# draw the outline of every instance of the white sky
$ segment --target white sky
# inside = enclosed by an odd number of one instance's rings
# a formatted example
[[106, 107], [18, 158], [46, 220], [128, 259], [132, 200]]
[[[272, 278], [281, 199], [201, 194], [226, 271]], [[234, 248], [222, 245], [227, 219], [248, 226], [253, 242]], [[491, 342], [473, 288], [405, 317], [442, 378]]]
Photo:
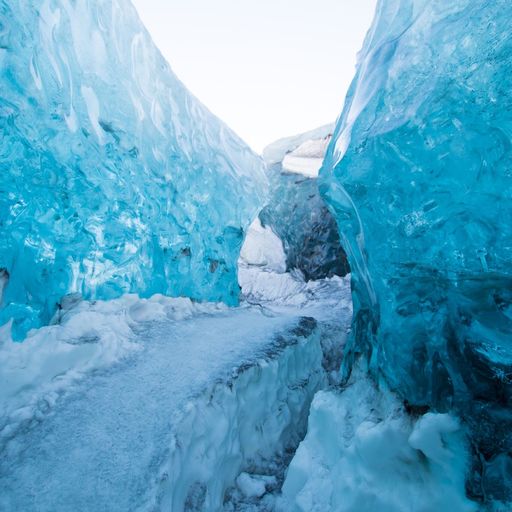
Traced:
[[356, 57], [373, 16], [376, 0], [132, 0], [155, 41], [175, 72], [193, 94], [233, 129], [254, 149], [259, 152], [268, 144], [279, 138], [309, 130], [335, 120], [340, 113], [346, 91], [354, 74]]

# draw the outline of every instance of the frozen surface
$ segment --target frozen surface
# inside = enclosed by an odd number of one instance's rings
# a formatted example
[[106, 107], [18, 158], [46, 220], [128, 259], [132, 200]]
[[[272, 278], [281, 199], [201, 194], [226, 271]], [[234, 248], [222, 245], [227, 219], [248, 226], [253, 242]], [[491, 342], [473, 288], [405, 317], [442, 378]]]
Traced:
[[331, 139], [332, 131], [329, 134], [322, 138], [306, 140], [294, 150], [288, 153], [283, 159], [282, 164], [283, 170], [303, 175], [307, 177], [316, 178], [322, 165], [326, 150]]
[[290, 154], [285, 157], [283, 161], [283, 170], [313, 178], [317, 177], [323, 162], [323, 158], [315, 157], [307, 157], [297, 156]]
[[[282, 481], [283, 465], [304, 435], [310, 403], [316, 391], [324, 387], [339, 367], [341, 350], [351, 313], [349, 279], [306, 283], [291, 275], [295, 291], [269, 297], [260, 289], [260, 303], [251, 307], [246, 299], [236, 310], [223, 305], [157, 296], [144, 300], [130, 294], [114, 301], [70, 304], [55, 320], [60, 323], [34, 331], [22, 345], [5, 339], [0, 352], [0, 489], [0, 510], [104, 511], [123, 510], [220, 510], [225, 493], [231, 488], [226, 510], [237, 510], [241, 503], [259, 501], [273, 503], [272, 494]], [[258, 272], [278, 279], [283, 274], [256, 266]]]
[[32, 327], [47, 324], [64, 294], [78, 292], [86, 298], [111, 299], [128, 292], [148, 297], [156, 293], [237, 304], [236, 264], [245, 229], [261, 207], [267, 186], [263, 163], [243, 142], [188, 92], [158, 51], [129, 0], [70, 1], [64, 0], [0, 2], [0, 181], [0, 265], [3, 296], [0, 324], [14, 317], [13, 334], [19, 338]]
[[478, 506], [465, 496], [465, 477], [468, 465], [468, 449], [464, 431], [457, 419], [450, 415], [429, 413], [419, 417], [411, 417], [397, 398], [388, 392], [378, 392], [369, 380], [360, 374], [342, 391], [321, 391], [316, 395], [311, 407], [307, 436], [298, 449], [288, 469], [278, 509], [284, 512], [432, 512], [476, 512]]
[[[151, 323], [141, 327], [136, 338], [141, 349], [119, 363], [84, 379], [49, 411], [39, 417], [5, 444], [0, 464], [0, 510], [100, 511], [145, 509], [156, 503], [175, 503], [167, 510], [182, 510], [194, 483], [214, 482], [208, 492], [214, 503], [221, 499], [224, 482], [221, 472], [234, 472], [233, 479], [243, 458], [239, 451], [261, 448], [254, 439], [236, 439], [243, 431], [238, 428], [244, 417], [244, 403], [250, 406], [251, 429], [258, 429], [258, 422], [267, 423], [263, 435], [270, 439], [283, 433], [272, 426], [285, 428], [287, 409], [281, 409], [281, 416], [273, 409], [272, 394], [286, 394], [286, 386], [271, 377], [279, 374], [275, 366], [269, 368], [269, 386], [242, 387], [253, 395], [244, 397], [231, 417], [223, 417], [222, 408], [230, 407], [230, 397], [240, 392], [235, 383], [228, 387], [229, 380], [256, 379], [265, 369], [265, 364], [247, 377], [238, 373], [272, 357], [273, 351], [280, 350], [276, 335], [297, 325], [297, 318], [286, 316], [270, 317], [253, 310], [240, 310], [186, 320]], [[314, 355], [301, 354], [301, 360], [292, 359], [296, 378], [305, 378], [316, 366], [317, 380], [311, 379], [311, 396], [322, 381], [320, 344], [317, 338]], [[231, 462], [223, 468], [215, 453], [221, 444], [227, 444], [225, 457]], [[275, 415], [273, 424], [258, 406], [258, 398]], [[219, 392], [224, 398], [216, 400], [215, 382], [220, 382]], [[193, 396], [206, 395], [204, 408]], [[212, 409], [207, 409], [208, 397], [214, 396]], [[210, 477], [201, 473], [214, 472]]]
[[468, 474], [468, 493], [482, 501], [512, 500], [512, 273], [512, 143], [511, 92], [512, 40], [510, 36], [511, 6], [510, 1], [458, 0], [380, 0], [376, 16], [362, 50], [356, 76], [324, 162], [320, 188], [338, 221], [342, 242], [348, 254], [355, 292], [353, 332], [344, 363], [348, 373], [354, 359], [361, 353], [375, 378], [383, 380], [412, 406], [443, 412], [456, 410], [470, 426], [473, 466]]
[[239, 267], [251, 267], [256, 271], [261, 268], [283, 274], [286, 270], [286, 257], [281, 239], [276, 235], [270, 227], [263, 227], [259, 218], [256, 218], [249, 227], [241, 250], [239, 261]]
[[280, 139], [269, 145], [263, 150], [263, 159], [270, 165], [282, 162], [286, 155], [294, 151], [305, 142], [313, 140], [320, 140], [324, 139], [333, 133], [335, 126], [333, 123], [328, 124], [304, 133]]
[[69, 309], [61, 311], [54, 321], [59, 323], [32, 331], [23, 343], [13, 343], [8, 336], [8, 329], [3, 329], [0, 335], [0, 446], [4, 446], [9, 439], [42, 417], [56, 402], [60, 395], [91, 372], [105, 369], [142, 348], [137, 341], [136, 331], [148, 321], [166, 322], [182, 320], [204, 314], [226, 311], [226, 306], [211, 303], [199, 304], [183, 298], [169, 298], [156, 295], [149, 299], [140, 299], [133, 294], [112, 301], [78, 302], [70, 305]]
[[[349, 270], [345, 255], [340, 245], [340, 241], [335, 221], [319, 194], [316, 177], [323, 160], [333, 127], [328, 125], [297, 136], [283, 139], [269, 146], [264, 152], [267, 165], [271, 191], [269, 201], [258, 216], [264, 228], [272, 230], [282, 242], [286, 258], [286, 270], [291, 271], [300, 271], [307, 280], [315, 280], [336, 275], [345, 276]], [[296, 172], [307, 176], [297, 176]]]

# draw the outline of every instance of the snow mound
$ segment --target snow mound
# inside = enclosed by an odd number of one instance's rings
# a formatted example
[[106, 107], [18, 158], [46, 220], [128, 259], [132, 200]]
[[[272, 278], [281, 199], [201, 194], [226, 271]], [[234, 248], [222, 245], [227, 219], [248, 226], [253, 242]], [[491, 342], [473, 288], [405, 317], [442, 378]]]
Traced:
[[292, 136], [283, 138], [278, 140], [264, 148], [262, 155], [265, 162], [269, 165], [281, 163], [287, 154], [292, 152], [301, 146], [305, 142], [313, 140], [324, 139], [333, 133], [335, 126], [333, 122], [307, 132]]
[[468, 512], [477, 510], [477, 505], [465, 496], [465, 477], [468, 465], [468, 452], [464, 430], [456, 418], [448, 414], [427, 413], [419, 417], [414, 417], [406, 413], [402, 405], [392, 393], [377, 390], [367, 378], [359, 373], [343, 391], [320, 391], [315, 397], [310, 410], [308, 434], [299, 447], [289, 467], [279, 508], [284, 512], [432, 512]]
[[136, 333], [137, 329], [146, 322], [172, 320], [182, 320], [203, 314], [223, 311], [228, 308], [221, 304], [208, 303], [200, 304], [184, 298], [172, 298], [156, 295], [149, 299], [143, 299], [131, 294], [112, 301], [79, 302], [72, 303], [69, 310], [62, 309], [54, 319], [55, 324], [30, 331], [24, 343], [12, 342], [8, 328], [4, 327], [0, 335], [0, 448], [21, 429], [42, 418], [55, 403], [61, 393], [70, 391], [74, 384], [89, 373], [110, 367], [127, 356], [141, 349]]
[[286, 272], [286, 257], [282, 242], [270, 227], [263, 227], [259, 219], [257, 217], [250, 226], [247, 233], [240, 255], [239, 262], [239, 266], [255, 266], [265, 268], [279, 273]]

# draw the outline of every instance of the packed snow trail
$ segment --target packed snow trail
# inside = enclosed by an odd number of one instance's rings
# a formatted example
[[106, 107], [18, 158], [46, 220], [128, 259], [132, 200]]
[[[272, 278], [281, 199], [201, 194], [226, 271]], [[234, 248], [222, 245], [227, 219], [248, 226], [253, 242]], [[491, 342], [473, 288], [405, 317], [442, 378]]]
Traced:
[[138, 498], [141, 502], [165, 452], [171, 444], [171, 413], [190, 396], [202, 390], [208, 380], [225, 374], [241, 361], [255, 357], [277, 330], [293, 325], [293, 318], [263, 318], [260, 314], [248, 311], [238, 311], [227, 316], [198, 318], [166, 324], [153, 324], [140, 334], [144, 350], [115, 367], [85, 380], [74, 393], [64, 399], [38, 428], [30, 430], [16, 440], [19, 449], [16, 458], [7, 456], [1, 460], [4, 510], [107, 510], [114, 502], [120, 511], [133, 509]]
[[[143, 348], [114, 366], [91, 374], [78, 382], [38, 424], [21, 432], [10, 441], [0, 460], [0, 509], [4, 511], [21, 510], [26, 511], [126, 511], [152, 508], [163, 509], [161, 492], [157, 489], [168, 476], [162, 470], [176, 441], [175, 424], [183, 419], [180, 411], [217, 382], [228, 388], [234, 375], [271, 357], [289, 343], [278, 336], [300, 326], [300, 308], [293, 313], [275, 315], [268, 311], [264, 315], [258, 307], [246, 307], [184, 320], [141, 324], [137, 341]], [[321, 367], [320, 343], [317, 338], [316, 361]], [[317, 375], [317, 389], [322, 383], [326, 375]], [[307, 357], [297, 365], [314, 364]], [[206, 429], [216, 430], [219, 425], [211, 424]], [[300, 368], [290, 370], [300, 377]], [[310, 389], [310, 400], [316, 389]], [[208, 421], [199, 415], [198, 421]]]

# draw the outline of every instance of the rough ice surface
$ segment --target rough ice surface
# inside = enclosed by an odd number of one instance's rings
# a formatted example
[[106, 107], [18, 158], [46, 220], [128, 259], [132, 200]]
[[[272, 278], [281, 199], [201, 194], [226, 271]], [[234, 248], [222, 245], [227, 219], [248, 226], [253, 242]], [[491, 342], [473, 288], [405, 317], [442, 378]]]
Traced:
[[266, 181], [263, 163], [245, 144], [186, 90], [154, 45], [129, 0], [70, 1], [64, 0], [0, 2], [0, 181], [0, 266], [2, 273], [3, 306], [0, 315], [1, 324], [14, 317], [14, 331], [17, 336], [50, 320], [62, 295], [77, 292], [88, 298], [112, 299], [130, 291], [148, 297], [156, 293], [237, 304], [239, 290], [236, 279], [236, 263], [246, 227], [262, 206]]
[[351, 267], [354, 291], [354, 322], [344, 366], [348, 374], [355, 358], [361, 353], [372, 374], [406, 401], [411, 410], [456, 411], [469, 427], [473, 457], [467, 483], [469, 495], [481, 501], [512, 501], [512, 244], [512, 158], [511, 132], [512, 40], [510, 36], [511, 6], [510, 1], [458, 0], [381, 0], [360, 56], [358, 69], [321, 172], [321, 191], [335, 215]]
[[[344, 276], [349, 272], [346, 257], [340, 245], [340, 241], [335, 221], [319, 194], [316, 176], [323, 160], [328, 141], [332, 132], [332, 126], [328, 125], [302, 135], [281, 140], [265, 149], [263, 153], [269, 166], [270, 200], [258, 216], [264, 228], [270, 228], [282, 241], [286, 257], [286, 267], [288, 271], [297, 270], [303, 273], [306, 280], [316, 280], [335, 275]], [[286, 167], [287, 158], [295, 159], [291, 167]], [[282, 161], [275, 162], [278, 157]]]
[[315, 397], [311, 407], [307, 436], [298, 449], [288, 469], [278, 509], [284, 512], [411, 512], [469, 512], [477, 510], [477, 505], [466, 497], [464, 485], [468, 459], [467, 441], [459, 421], [449, 414], [428, 413], [419, 417], [411, 417], [404, 409], [400, 400], [388, 392], [381, 392], [361, 373], [342, 390], [320, 391]]

